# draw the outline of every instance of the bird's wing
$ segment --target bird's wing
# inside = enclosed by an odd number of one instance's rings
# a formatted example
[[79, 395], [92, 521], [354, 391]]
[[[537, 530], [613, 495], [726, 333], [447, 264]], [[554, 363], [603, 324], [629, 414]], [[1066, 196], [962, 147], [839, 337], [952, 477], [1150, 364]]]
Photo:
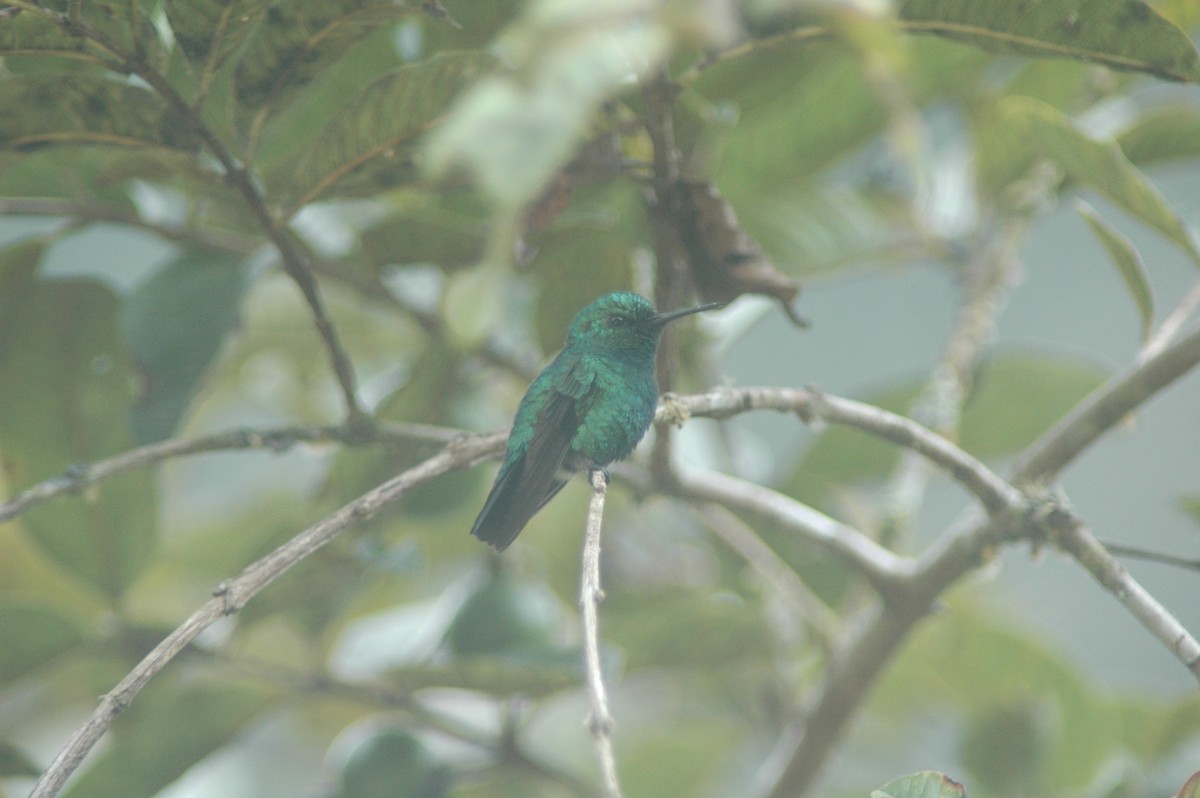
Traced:
[[537, 416], [532, 437], [524, 451], [498, 477], [471, 531], [473, 536], [489, 544], [499, 552], [507, 548], [534, 514], [566, 484], [560, 472], [580, 422], [577, 413], [576, 381], [572, 381], [567, 388], [572, 394], [553, 391]]

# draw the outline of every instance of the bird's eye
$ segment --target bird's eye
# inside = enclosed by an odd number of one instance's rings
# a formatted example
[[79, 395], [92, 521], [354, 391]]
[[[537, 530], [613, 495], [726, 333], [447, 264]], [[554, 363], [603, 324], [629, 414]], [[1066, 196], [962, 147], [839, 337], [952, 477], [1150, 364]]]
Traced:
[[617, 314], [611, 314], [606, 318], [607, 324], [610, 328], [618, 328], [624, 326], [628, 320], [625, 316]]

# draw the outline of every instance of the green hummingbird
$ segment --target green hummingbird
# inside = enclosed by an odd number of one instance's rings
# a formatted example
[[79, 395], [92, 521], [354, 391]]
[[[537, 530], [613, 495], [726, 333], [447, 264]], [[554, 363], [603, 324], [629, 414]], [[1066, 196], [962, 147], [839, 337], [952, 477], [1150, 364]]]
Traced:
[[660, 314], [648, 300], [636, 293], [620, 292], [602, 296], [577, 314], [570, 327], [564, 348], [531, 384], [520, 403], [507, 443], [506, 453], [492, 489], [470, 532], [499, 552], [507, 548], [535, 513], [563, 487], [573, 472], [603, 468], [630, 455], [653, 421], [658, 394], [654, 360], [663, 329], [670, 321], [725, 305], [716, 303]]

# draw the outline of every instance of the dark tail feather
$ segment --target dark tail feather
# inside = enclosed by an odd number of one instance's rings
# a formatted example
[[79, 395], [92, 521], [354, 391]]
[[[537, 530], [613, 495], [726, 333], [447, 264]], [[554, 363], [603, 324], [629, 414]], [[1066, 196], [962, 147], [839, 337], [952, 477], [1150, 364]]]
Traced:
[[498, 552], [504, 551], [512, 542], [541, 507], [558, 493], [565, 484], [566, 480], [556, 480], [550, 484], [542, 497], [535, 503], [527, 497], [516, 496], [517, 491], [513, 489], [513, 480], [498, 480], [493, 487], [471, 530], [472, 536], [490, 545]]

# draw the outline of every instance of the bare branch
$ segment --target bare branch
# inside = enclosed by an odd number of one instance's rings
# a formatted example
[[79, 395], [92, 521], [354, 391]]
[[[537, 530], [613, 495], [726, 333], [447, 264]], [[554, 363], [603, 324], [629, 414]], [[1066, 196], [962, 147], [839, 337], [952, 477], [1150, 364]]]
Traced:
[[989, 513], [1000, 513], [1021, 502], [1020, 493], [980, 462], [950, 442], [910, 419], [864, 403], [824, 394], [817, 388], [802, 389], [755, 387], [717, 390], [697, 395], [665, 397], [656, 417], [657, 423], [678, 422], [690, 416], [703, 416], [721, 419], [752, 409], [767, 409], [798, 414], [806, 422], [817, 420], [847, 425], [916, 451], [944, 469], [978, 499]]
[[196, 454], [247, 449], [267, 449], [279, 453], [298, 443], [340, 442], [345, 445], [359, 445], [381, 443], [427, 443], [446, 444], [466, 434], [453, 429], [419, 424], [371, 424], [352, 423], [338, 426], [292, 426], [262, 429], [238, 429], [192, 439], [172, 439], [133, 449], [89, 465], [73, 465], [61, 476], [41, 482], [23, 491], [0, 505], [0, 524], [34, 507], [62, 495], [77, 493], [87, 487], [123, 473], [152, 466], [169, 459]]
[[1200, 363], [1200, 326], [1182, 338], [1135, 365], [1126, 373], [1111, 380], [1096, 390], [1055, 426], [1029, 447], [1019, 459], [1011, 479], [1014, 485], [1048, 484], [1083, 451], [1126, 416]]
[[275, 217], [251, 173], [233, 154], [218, 134], [207, 125], [200, 110], [191, 106], [163, 74], [139, 53], [130, 53], [105, 34], [82, 21], [69, 19], [66, 15], [57, 15], [54, 20], [69, 33], [90, 40], [111, 53], [121, 63], [111, 65], [115, 71], [133, 74], [145, 81], [173, 112], [183, 119], [221, 166], [226, 180], [240, 196], [260, 227], [279, 253], [284, 270], [298, 286], [313, 315], [315, 325], [323, 341], [346, 405], [349, 420], [358, 420], [366, 416], [358, 402], [353, 366], [326, 311], [319, 287], [301, 248], [288, 228]]
[[604, 596], [600, 581], [600, 538], [608, 476], [602, 469], [595, 469], [588, 473], [592, 491], [583, 546], [580, 601], [583, 628], [585, 665], [590, 707], [589, 728], [594, 739], [603, 782], [604, 798], [620, 798], [621, 794], [612, 745], [611, 734], [614, 722], [609, 709], [599, 652], [599, 632], [598, 605]]
[[675, 484], [663, 486], [664, 490], [686, 498], [717, 503], [725, 507], [764, 518], [842, 557], [866, 578], [877, 591], [886, 596], [895, 596], [903, 590], [906, 577], [912, 572], [913, 561], [894, 554], [859, 531], [835, 520], [793, 499], [756, 483], [719, 473], [689, 470], [677, 474]]
[[1051, 510], [1047, 523], [1056, 531], [1055, 540], [1094, 576], [1096, 580], [1121, 601], [1134, 617], [1186, 666], [1193, 676], [1200, 680], [1200, 644], [1175, 617], [1132, 577], [1121, 563], [1097, 540], [1083, 521], [1070, 513], [1057, 508]]
[[1122, 556], [1135, 559], [1169, 565], [1189, 570], [1200, 571], [1200, 559], [1186, 558], [1126, 545], [1107, 542], [1101, 542], [1102, 546], [1109, 552], [1117, 556]]
[[214, 596], [161, 642], [103, 698], [94, 712], [73, 735], [35, 785], [29, 798], [53, 798], [112, 722], [136, 697], [149, 681], [191, 643], [201, 632], [222, 617], [236, 613], [254, 596], [281, 575], [355, 523], [367, 519], [411, 489], [449, 471], [469, 467], [497, 453], [503, 445], [504, 435], [496, 434], [461, 439], [447, 446], [437, 454], [359, 497], [249, 566], [238, 576], [219, 585], [214, 592]]

